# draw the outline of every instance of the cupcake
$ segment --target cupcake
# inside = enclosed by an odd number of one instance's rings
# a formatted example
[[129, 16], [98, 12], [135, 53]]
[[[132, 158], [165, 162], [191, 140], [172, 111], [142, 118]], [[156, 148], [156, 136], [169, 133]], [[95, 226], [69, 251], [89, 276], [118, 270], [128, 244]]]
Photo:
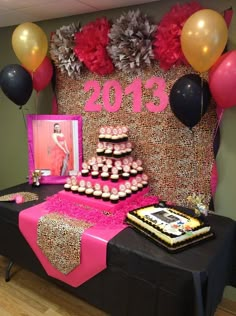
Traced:
[[121, 200], [125, 200], [126, 196], [126, 191], [125, 193], [126, 189], [126, 188], [124, 184], [121, 184], [119, 187], [119, 192], [118, 193], [120, 201]]
[[91, 175], [93, 179], [97, 179], [99, 175], [99, 172], [97, 171], [93, 171], [92, 170]]
[[108, 168], [108, 172], [111, 172], [112, 168], [112, 159], [106, 159], [105, 161], [106, 165]]
[[126, 147], [124, 143], [121, 143], [120, 146], [121, 155], [122, 157], [126, 156]]
[[68, 178], [67, 177], [66, 182], [64, 185], [64, 190], [66, 191], [70, 191], [71, 189], [71, 180], [72, 179]]
[[118, 182], [119, 178], [119, 175], [117, 174], [111, 174], [110, 179], [110, 180], [114, 183]]
[[65, 183], [64, 186], [64, 190], [66, 191], [70, 191], [71, 189], [71, 184], [67, 183]]
[[84, 177], [89, 175], [89, 168], [88, 164], [84, 162], [82, 165], [81, 175], [84, 176]]
[[92, 187], [92, 183], [89, 181], [87, 181], [86, 186], [85, 194], [89, 197], [93, 196], [93, 191], [94, 191]]
[[121, 158], [122, 154], [121, 153], [120, 146], [121, 145], [117, 144], [115, 145], [114, 146], [113, 157], [116, 158]]
[[118, 161], [114, 161], [116, 162], [114, 163], [116, 168], [117, 168], [118, 172], [118, 174], [122, 174], [123, 170], [121, 161], [120, 160], [116, 160]]
[[94, 164], [92, 167], [91, 175], [93, 179], [97, 179], [99, 175], [98, 166], [97, 164]]
[[85, 193], [88, 197], [92, 197], [93, 195], [94, 190], [91, 188], [86, 188]]
[[118, 190], [115, 188], [114, 187], [111, 191], [110, 199], [111, 203], [115, 204], [119, 202], [119, 197]]
[[78, 185], [74, 185], [76, 186], [71, 186], [71, 192], [75, 194], [79, 193], [78, 192]]
[[133, 177], [135, 177], [138, 173], [139, 172], [135, 169], [131, 169], [130, 171], [130, 175]]
[[111, 141], [112, 133], [112, 127], [108, 126], [107, 128], [106, 126], [106, 129], [104, 137], [104, 141]]
[[119, 140], [118, 132], [117, 128], [113, 128], [112, 131], [111, 141], [115, 143], [116, 142]]
[[102, 200], [105, 201], [110, 201], [110, 192], [103, 192], [102, 195]]
[[97, 147], [96, 152], [97, 156], [102, 156], [104, 154], [104, 150], [105, 150], [102, 144], [99, 143]]
[[106, 181], [107, 180], [109, 179], [109, 173], [107, 172], [102, 172], [101, 175], [102, 180]]
[[122, 126], [122, 137], [123, 141], [127, 141], [128, 139], [128, 128], [126, 126]]
[[133, 181], [132, 179], [130, 190], [131, 188], [132, 193], [137, 193], [138, 191], [138, 183], [135, 179]]
[[131, 189], [132, 193], [137, 193], [138, 191], [138, 187], [133, 185], [131, 185]]
[[126, 190], [125, 188], [126, 196], [129, 197], [130, 197], [132, 193], [131, 187], [131, 183], [128, 181], [125, 182], [125, 186]]
[[99, 141], [104, 141], [105, 139], [105, 127], [101, 127], [99, 131]]
[[119, 191], [118, 193], [120, 201], [121, 200], [125, 200], [126, 198], [126, 192], [121, 192]]
[[112, 194], [111, 193], [110, 198], [111, 203], [116, 204], [119, 202], [119, 195], [117, 194], [118, 195]]
[[103, 201], [109, 201], [110, 199], [110, 191], [109, 186], [105, 185], [103, 186], [103, 190], [102, 197]]
[[111, 169], [112, 174], [111, 174], [110, 178], [112, 182], [118, 182], [119, 178], [118, 169], [116, 167], [112, 167], [112, 171]]
[[78, 186], [78, 192], [80, 195], [84, 195], [85, 193], [86, 188], [82, 186]]
[[142, 162], [139, 158], [136, 162], [137, 164], [137, 168], [136, 169], [138, 173], [138, 174], [142, 174], [143, 172]]
[[131, 142], [127, 142], [126, 145], [126, 153], [127, 155], [131, 154], [132, 150], [132, 143]]
[[148, 176], [145, 174], [143, 174], [142, 177], [142, 183], [144, 188], [148, 186]]
[[134, 170], [132, 172], [132, 176], [136, 176], [138, 172], [138, 170], [137, 172], [138, 165], [136, 161], [133, 161], [131, 165], [131, 169]]
[[83, 177], [87, 177], [89, 174], [89, 170], [87, 169], [83, 169], [81, 170], [81, 174]]
[[132, 193], [132, 190], [127, 188], [126, 187], [125, 194], [126, 192], [126, 197], [130, 197]]
[[98, 171], [102, 171], [102, 168], [104, 164], [103, 165], [103, 161], [102, 157], [97, 157], [97, 159], [96, 163], [98, 167]]
[[102, 171], [101, 176], [102, 180], [108, 180], [109, 179], [109, 175], [108, 168], [105, 164], [102, 169]]
[[142, 178], [139, 176], [136, 177], [136, 178], [138, 190], [142, 190], [143, 189]]
[[125, 165], [123, 168], [122, 179], [127, 180], [130, 178], [130, 169], [129, 165]]
[[74, 193], [78, 193], [78, 187], [77, 180], [75, 176], [72, 176], [71, 179], [71, 191]]
[[100, 199], [102, 196], [102, 192], [100, 184], [96, 183], [98, 184], [95, 184], [94, 188], [93, 195], [96, 199]]
[[137, 168], [137, 172], [138, 174], [142, 174], [143, 172], [143, 167], [142, 166], [138, 166]]

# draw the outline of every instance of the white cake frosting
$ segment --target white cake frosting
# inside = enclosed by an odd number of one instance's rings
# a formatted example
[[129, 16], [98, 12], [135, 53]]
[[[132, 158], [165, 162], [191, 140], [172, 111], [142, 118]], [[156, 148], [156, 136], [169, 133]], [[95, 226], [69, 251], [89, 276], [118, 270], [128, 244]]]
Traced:
[[160, 207], [153, 205], [148, 207], [127, 213], [128, 222], [133, 223], [137, 227], [143, 228], [146, 231], [151, 233], [159, 239], [172, 246], [178, 243], [184, 242], [192, 239], [198, 236], [206, 234], [210, 231], [210, 226], [205, 225], [202, 221], [197, 218], [190, 216], [172, 208], [164, 207]]

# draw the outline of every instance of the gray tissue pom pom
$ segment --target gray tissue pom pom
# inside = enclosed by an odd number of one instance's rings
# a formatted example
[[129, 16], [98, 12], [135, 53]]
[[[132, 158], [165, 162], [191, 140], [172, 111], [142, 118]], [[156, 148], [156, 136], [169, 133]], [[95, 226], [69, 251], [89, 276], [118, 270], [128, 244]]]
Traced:
[[152, 41], [154, 37], [157, 27], [156, 25], [151, 23], [147, 17], [147, 16], [140, 13], [140, 9], [136, 11], [130, 11], [127, 13], [122, 15], [112, 26], [109, 35], [110, 41], [107, 50], [114, 63], [116, 68], [123, 71], [132, 73], [136, 71], [150, 66], [154, 57], [152, 46]]
[[76, 26], [73, 22], [72, 24], [65, 26], [60, 27], [62, 28], [57, 29], [55, 33], [52, 34], [50, 44], [50, 50], [49, 50], [51, 58], [53, 61], [56, 67], [60, 69], [62, 73], [67, 73], [69, 77], [77, 80], [80, 75], [83, 64], [78, 58], [75, 54], [73, 49], [74, 47], [74, 37], [76, 32], [79, 32], [80, 27], [78, 22]]

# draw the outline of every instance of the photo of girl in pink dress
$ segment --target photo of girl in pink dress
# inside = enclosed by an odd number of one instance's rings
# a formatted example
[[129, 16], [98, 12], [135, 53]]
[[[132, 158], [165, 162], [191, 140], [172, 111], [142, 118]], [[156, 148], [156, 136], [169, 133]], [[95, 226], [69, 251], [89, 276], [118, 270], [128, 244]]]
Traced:
[[70, 154], [65, 137], [61, 130], [61, 127], [59, 123], [55, 123], [54, 126], [54, 130], [52, 134], [53, 144], [52, 148], [51, 149], [51, 160], [52, 164], [51, 169], [51, 175], [55, 175], [56, 176], [58, 175], [63, 176], [68, 175], [68, 166], [70, 155]]

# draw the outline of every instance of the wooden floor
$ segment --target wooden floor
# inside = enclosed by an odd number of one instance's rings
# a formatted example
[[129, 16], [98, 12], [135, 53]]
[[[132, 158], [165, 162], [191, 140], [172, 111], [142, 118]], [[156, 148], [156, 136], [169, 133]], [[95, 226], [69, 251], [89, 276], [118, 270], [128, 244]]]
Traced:
[[[9, 282], [5, 282], [5, 269], [8, 263], [7, 259], [1, 256], [0, 257], [0, 316], [107, 316], [107, 314], [82, 301], [51, 283], [23, 269], [16, 265], [13, 266], [12, 271], [12, 278]], [[217, 310], [215, 316], [229, 316], [236, 315], [236, 308], [234, 303], [231, 304], [224, 300]]]

